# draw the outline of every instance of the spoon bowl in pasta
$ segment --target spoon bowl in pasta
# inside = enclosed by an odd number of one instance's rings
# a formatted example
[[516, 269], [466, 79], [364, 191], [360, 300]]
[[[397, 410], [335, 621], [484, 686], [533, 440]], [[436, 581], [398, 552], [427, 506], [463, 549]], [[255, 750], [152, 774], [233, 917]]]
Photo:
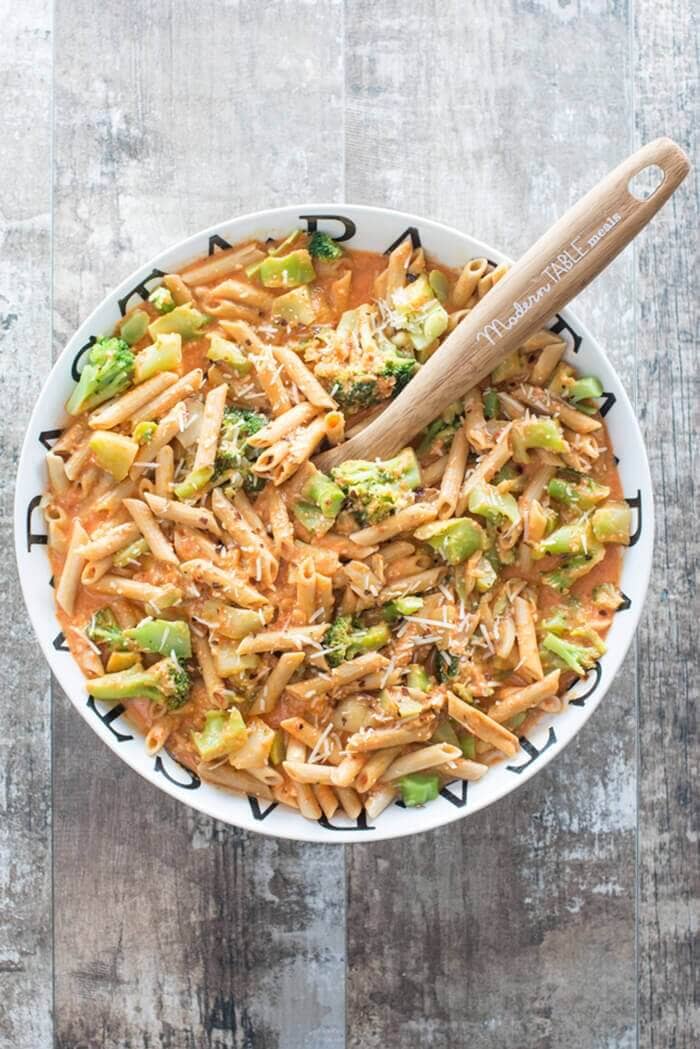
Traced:
[[505, 257], [455, 230], [402, 213], [345, 204], [278, 209], [227, 222], [167, 251], [110, 294], [66, 347], [47, 382], [28, 428], [16, 489], [17, 554], [28, 607], [48, 660], [75, 706], [113, 750], [160, 788], [220, 820], [277, 836], [318, 841], [376, 840], [436, 827], [485, 806], [521, 784], [559, 752], [601, 701], [633, 636], [651, 565], [652, 502], [646, 455], [630, 405], [604, 353], [568, 311], [552, 319], [391, 459], [349, 460], [325, 474], [312, 463], [315, 454], [361, 431], [413, 378], [449, 333], [508, 271]]

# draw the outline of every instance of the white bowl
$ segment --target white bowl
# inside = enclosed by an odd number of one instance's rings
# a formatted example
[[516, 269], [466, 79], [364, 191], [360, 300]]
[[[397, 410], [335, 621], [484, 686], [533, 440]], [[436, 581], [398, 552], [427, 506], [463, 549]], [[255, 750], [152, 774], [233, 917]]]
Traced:
[[370, 842], [429, 830], [476, 812], [519, 787], [554, 758], [575, 735], [603, 699], [627, 652], [640, 616], [651, 567], [654, 517], [650, 476], [645, 449], [633, 410], [616, 374], [600, 346], [569, 310], [551, 322], [559, 325], [570, 347], [566, 356], [585, 372], [599, 376], [606, 392], [603, 411], [617, 457], [625, 496], [636, 511], [633, 539], [625, 553], [621, 583], [627, 602], [615, 617], [608, 638], [608, 651], [586, 681], [575, 684], [570, 705], [563, 714], [545, 717], [522, 743], [517, 756], [492, 768], [483, 780], [469, 784], [459, 781], [443, 789], [439, 798], [425, 807], [408, 809], [396, 804], [384, 811], [370, 827], [362, 817], [356, 824], [343, 817], [311, 823], [289, 808], [234, 795], [201, 781], [167, 755], [148, 757], [141, 736], [122, 718], [119, 704], [97, 704], [87, 696], [83, 675], [69, 653], [55, 615], [45, 527], [38, 504], [45, 482], [44, 456], [65, 421], [63, 406], [77, 377], [76, 365], [94, 337], [110, 332], [126, 306], [146, 295], [149, 282], [197, 257], [253, 236], [279, 236], [300, 225], [323, 229], [351, 246], [386, 252], [410, 229], [415, 243], [421, 242], [432, 256], [453, 267], [473, 257], [485, 257], [496, 263], [510, 261], [500, 252], [450, 227], [409, 214], [366, 206], [313, 204], [263, 211], [228, 221], [192, 236], [151, 260], [109, 294], [69, 341], [47, 379], [30, 420], [21, 455], [16, 488], [15, 519], [16, 556], [26, 604], [41, 646], [53, 672], [76, 708], [101, 739], [139, 774], [172, 796], [220, 821], [276, 837], [325, 843]]

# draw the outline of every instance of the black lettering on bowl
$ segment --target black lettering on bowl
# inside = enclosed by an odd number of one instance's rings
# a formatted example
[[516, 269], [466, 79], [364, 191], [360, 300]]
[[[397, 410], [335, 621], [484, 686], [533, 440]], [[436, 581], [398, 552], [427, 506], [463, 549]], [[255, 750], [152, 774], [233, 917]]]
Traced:
[[526, 737], [520, 737], [519, 741], [522, 748], [529, 756], [528, 760], [523, 764], [519, 766], [515, 766], [509, 765], [505, 767], [509, 770], [519, 775], [532, 764], [537, 758], [554, 744], [557, 739], [554, 727], [550, 726], [547, 740], [541, 749], [536, 748]]
[[52, 639], [52, 645], [56, 651], [68, 653], [70, 650], [66, 643], [65, 635], [62, 630]]
[[210, 256], [214, 254], [217, 247], [222, 250], [230, 249], [232, 245], [218, 234], [214, 234], [209, 237], [208, 246], [208, 255]]
[[339, 826], [332, 824], [324, 814], [316, 821], [325, 829], [333, 831], [365, 831], [377, 829], [367, 824], [367, 818], [364, 809], [357, 818], [355, 826]]
[[[594, 679], [585, 692], [569, 701], [571, 706], [584, 707], [587, 699], [594, 693], [597, 688], [602, 676], [602, 669], [599, 662], [596, 662], [593, 667], [590, 673], [583, 681], [588, 684], [592, 673]], [[574, 681], [567, 691], [568, 692], [578, 684], [578, 681]]]
[[315, 215], [300, 215], [299, 218], [307, 223], [307, 231], [310, 233], [316, 232], [318, 228], [318, 222], [322, 220], [335, 221], [341, 223], [344, 229], [342, 235], [337, 236], [329, 234], [335, 242], [341, 242], [346, 241], [354, 237], [357, 227], [353, 220], [343, 215], [331, 214], [319, 214]]
[[47, 430], [39, 432], [38, 439], [39, 443], [48, 451], [50, 451], [52, 446], [49, 442], [56, 440], [61, 436], [64, 431], [63, 429], [54, 429], [52, 430]]
[[[444, 785], [440, 791], [440, 795], [456, 807], [461, 808], [466, 806], [468, 790], [468, 782], [465, 780], [456, 780]], [[455, 783], [459, 784], [460, 794], [455, 794], [449, 788]]]
[[561, 316], [557, 314], [555, 323], [549, 330], [555, 334], [559, 334], [564, 331], [568, 331], [573, 341], [573, 353], [578, 353], [582, 340], [582, 336], [577, 333]]
[[157, 772], [162, 774], [169, 782], [186, 790], [193, 790], [198, 789], [201, 785], [201, 780], [195, 773], [178, 762], [171, 758], [189, 777], [189, 782], [184, 783], [170, 775], [165, 766], [160, 755], [157, 755], [155, 760], [154, 769]]
[[614, 393], [610, 392], [603, 392], [602, 396], [603, 402], [599, 410], [601, 417], [605, 418], [616, 402], [616, 397]]
[[636, 496], [630, 498], [624, 497], [629, 507], [637, 511], [637, 527], [630, 537], [629, 547], [634, 546], [640, 539], [642, 531], [642, 506], [641, 491], [638, 489]]
[[260, 821], [264, 820], [272, 811], [278, 807], [278, 802], [273, 802], [262, 811], [257, 797], [248, 795], [248, 799], [253, 816], [255, 820]]
[[407, 236], [410, 236], [413, 249], [416, 250], [421, 247], [421, 240], [419, 231], [416, 227], [410, 226], [403, 231], [389, 246], [384, 252], [385, 255], [390, 255], [393, 250], [400, 245]]
[[78, 382], [80, 378], [80, 370], [78, 366], [82, 359], [97, 341], [96, 336], [91, 335], [88, 340], [78, 351], [73, 360], [71, 367], [71, 375], [74, 381]]
[[112, 723], [124, 713], [126, 708], [120, 703], [116, 704], [103, 714], [98, 709], [94, 697], [90, 695], [87, 701], [87, 706], [96, 716], [109, 730], [119, 743], [133, 740], [133, 736], [129, 734], [123, 733], [114, 728]]
[[48, 542], [48, 535], [39, 533], [32, 532], [31, 520], [34, 510], [39, 506], [42, 496], [37, 494], [30, 501], [27, 508], [26, 521], [26, 529], [27, 551], [30, 553], [33, 545], [46, 545]]
[[147, 284], [156, 279], [165, 276], [165, 272], [155, 267], [149, 274], [145, 277], [130, 291], [122, 298], [118, 300], [119, 309], [122, 316], [126, 314], [126, 307], [129, 301], [134, 295], [138, 294], [143, 301], [147, 300], [150, 294]]

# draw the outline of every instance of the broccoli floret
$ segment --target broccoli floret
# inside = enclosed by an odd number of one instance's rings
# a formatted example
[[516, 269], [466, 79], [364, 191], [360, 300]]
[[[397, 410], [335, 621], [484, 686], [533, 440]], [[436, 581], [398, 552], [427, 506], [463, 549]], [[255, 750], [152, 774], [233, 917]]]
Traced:
[[213, 483], [218, 485], [226, 481], [233, 488], [245, 487], [248, 492], [258, 491], [265, 481], [253, 474], [251, 468], [259, 454], [259, 450], [251, 448], [246, 441], [265, 426], [269, 420], [265, 415], [246, 409], [231, 407], [225, 410], [221, 427], [219, 443], [214, 466]]
[[309, 253], [313, 256], [325, 260], [335, 260], [343, 256], [343, 251], [335, 241], [327, 234], [316, 230], [311, 237], [308, 246]]
[[105, 645], [112, 651], [123, 651], [128, 650], [129, 646], [117, 621], [110, 608], [106, 607], [94, 613], [86, 628], [86, 634], [93, 643], [99, 645]]
[[190, 677], [186, 670], [173, 657], [166, 657], [147, 669], [140, 664], [122, 671], [91, 679], [88, 684], [90, 693], [95, 699], [104, 700], [144, 697], [154, 702], [165, 703], [170, 710], [179, 709], [187, 700], [190, 688]]
[[349, 508], [361, 525], [377, 523], [393, 513], [411, 504], [414, 500], [413, 492], [421, 483], [420, 468], [413, 449], [406, 449], [391, 460], [375, 462], [360, 460], [349, 460], [332, 470], [333, 479], [346, 494]]
[[422, 432], [421, 439], [417, 449], [417, 455], [422, 456], [430, 452], [446, 453], [455, 434], [461, 423], [463, 415], [461, 402], [454, 402]]
[[327, 659], [330, 666], [335, 667], [345, 661], [353, 658], [363, 652], [378, 650], [389, 642], [391, 637], [388, 627], [385, 623], [364, 627], [350, 616], [340, 616], [331, 625], [324, 636], [323, 643]]
[[375, 307], [365, 305], [343, 313], [335, 331], [327, 337], [328, 346], [335, 351], [330, 360], [324, 352], [314, 370], [341, 406], [350, 413], [387, 400], [400, 392], [416, 371], [418, 365], [412, 353], [402, 352], [387, 338], [378, 322], [379, 315]]
[[331, 394], [342, 408], [350, 413], [355, 412], [379, 403], [383, 398], [380, 393], [376, 376], [366, 373], [360, 373], [354, 372], [349, 369], [343, 369], [336, 374], [331, 390]]
[[66, 411], [73, 416], [93, 409], [102, 403], [124, 391], [131, 384], [134, 368], [135, 356], [125, 341], [117, 337], [103, 337], [98, 340], [90, 351], [78, 383], [66, 405]]
[[547, 633], [542, 643], [543, 649], [557, 657], [556, 661], [557, 665], [570, 669], [580, 676], [585, 676], [588, 670], [592, 667], [599, 657], [599, 653], [595, 648], [591, 648], [570, 642], [552, 633]]
[[411, 356], [396, 352], [387, 354], [384, 359], [384, 366], [380, 373], [380, 378], [393, 379], [393, 387], [391, 391], [391, 398], [395, 397], [403, 390], [415, 373], [418, 365], [415, 359]]

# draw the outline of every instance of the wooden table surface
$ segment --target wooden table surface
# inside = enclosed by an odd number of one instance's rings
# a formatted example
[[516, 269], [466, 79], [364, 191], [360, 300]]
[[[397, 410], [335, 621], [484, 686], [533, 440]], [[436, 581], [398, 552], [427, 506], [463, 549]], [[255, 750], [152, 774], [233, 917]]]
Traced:
[[7, 567], [1, 592], [6, 629], [0, 693], [3, 723], [0, 843], [0, 1044], [15, 1049], [420, 1049], [633, 1049], [685, 1049], [700, 1039], [692, 966], [697, 900], [697, 739], [694, 734], [697, 516], [693, 516], [695, 295], [693, 175], [651, 226], [575, 306], [606, 348], [638, 409], [654, 476], [657, 523], [656, 566], [638, 639], [603, 706], [559, 759], [517, 793], [462, 822], [412, 840], [345, 847], [300, 845], [238, 832], [200, 816], [146, 784], [97, 741], [50, 678], [24, 610], [11, 552], [11, 503], [19, 448], [33, 401], [55, 354], [105, 292], [148, 257], [188, 234], [241, 212], [305, 199], [366, 202], [414, 211], [460, 227], [516, 256], [579, 195], [637, 145], [666, 132], [692, 152], [696, 72], [691, 0], [440, 0], [160, 0], [21, 0], [1, 0], [0, 345], [2, 352], [2, 528]]

